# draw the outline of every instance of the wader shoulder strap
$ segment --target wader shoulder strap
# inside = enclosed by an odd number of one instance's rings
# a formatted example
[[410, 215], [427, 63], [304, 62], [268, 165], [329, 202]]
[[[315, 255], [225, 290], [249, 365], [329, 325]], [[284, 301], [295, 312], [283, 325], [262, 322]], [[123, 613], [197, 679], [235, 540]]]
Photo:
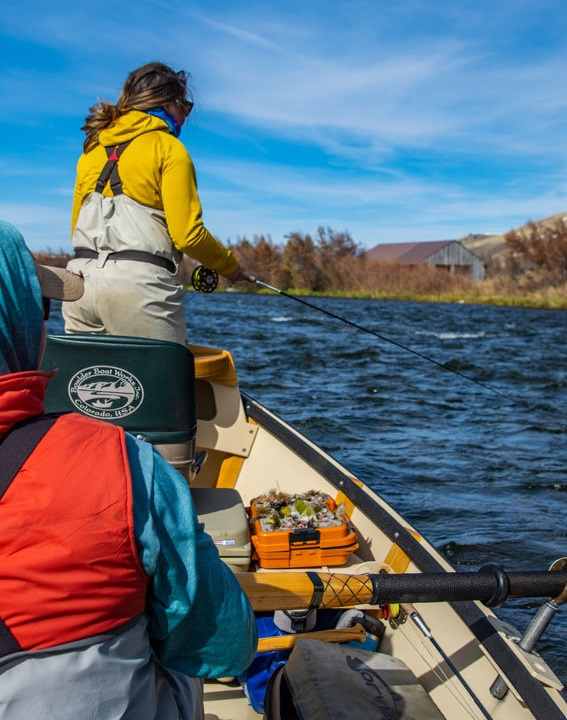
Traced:
[[14, 428], [0, 443], [0, 500], [21, 468], [39, 443], [60, 416], [57, 415], [40, 415]]
[[109, 180], [111, 189], [113, 195], [119, 195], [123, 193], [122, 184], [118, 171], [118, 161], [124, 150], [133, 141], [130, 140], [114, 146], [105, 148], [108, 158], [106, 163], [102, 170], [95, 187], [95, 192], [102, 193]]
[[[0, 499], [4, 495], [21, 468], [42, 439], [57, 420], [58, 415], [40, 415], [14, 428], [0, 443]], [[0, 616], [0, 657], [20, 651], [21, 646]]]

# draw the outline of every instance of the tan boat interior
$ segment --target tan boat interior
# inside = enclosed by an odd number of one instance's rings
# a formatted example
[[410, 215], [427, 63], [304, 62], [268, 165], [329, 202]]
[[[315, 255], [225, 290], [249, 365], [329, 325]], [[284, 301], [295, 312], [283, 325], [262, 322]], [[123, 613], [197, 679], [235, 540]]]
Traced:
[[[344, 568], [321, 568], [332, 572], [365, 573], [384, 569], [396, 573], [418, 573], [419, 569], [401, 549], [326, 479], [261, 425], [247, 418], [237, 381], [235, 365], [229, 351], [190, 345], [195, 358], [197, 385], [197, 452], [206, 453], [206, 460], [199, 472], [191, 481], [193, 487], [236, 488], [246, 506], [255, 497], [274, 488], [287, 492], [303, 492], [315, 488], [325, 492], [344, 504], [358, 536], [359, 549]], [[510, 691], [499, 701], [489, 693], [490, 685], [502, 672], [449, 603], [419, 604], [418, 609], [436, 637], [494, 719], [522, 720], [534, 716], [509, 682]], [[408, 621], [394, 629], [387, 624], [380, 651], [394, 656], [405, 663], [438, 707], [442, 717], [453, 719], [482, 718], [481, 713], [429, 641]], [[205, 683], [206, 720], [242, 720], [261, 717], [250, 707], [241, 687], [236, 681]], [[525, 653], [508, 637], [506, 625], [500, 623], [491, 611], [478, 604], [531, 675], [537, 678], [556, 701], [562, 684], [539, 655]], [[324, 457], [348, 475], [378, 504], [417, 538], [447, 571], [453, 570], [441, 555], [377, 494], [365, 486], [329, 456]]]

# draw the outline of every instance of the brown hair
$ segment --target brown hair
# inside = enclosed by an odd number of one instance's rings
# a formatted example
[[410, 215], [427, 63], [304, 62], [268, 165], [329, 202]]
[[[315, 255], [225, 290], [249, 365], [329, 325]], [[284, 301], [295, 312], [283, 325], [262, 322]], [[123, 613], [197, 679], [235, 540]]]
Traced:
[[85, 153], [97, 146], [100, 131], [112, 124], [119, 117], [132, 109], [143, 110], [159, 107], [171, 102], [185, 99], [188, 91], [187, 85], [188, 75], [183, 71], [177, 72], [167, 65], [157, 62], [152, 62], [137, 68], [129, 74], [123, 87], [122, 92], [116, 104], [101, 101], [92, 106], [82, 128], [86, 135], [83, 147]]

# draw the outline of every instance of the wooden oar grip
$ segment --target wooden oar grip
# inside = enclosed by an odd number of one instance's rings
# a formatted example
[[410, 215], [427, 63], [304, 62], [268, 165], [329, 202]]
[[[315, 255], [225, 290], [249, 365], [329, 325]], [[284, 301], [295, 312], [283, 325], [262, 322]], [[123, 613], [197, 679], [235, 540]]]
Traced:
[[[247, 595], [255, 611], [267, 611], [306, 608], [310, 606], [316, 591], [313, 581], [307, 572], [270, 572], [268, 573], [236, 573], [236, 578]], [[344, 608], [369, 603], [373, 596], [373, 585], [369, 575], [348, 575], [321, 573], [316, 574], [322, 585], [322, 595], [318, 608]]]
[[361, 625], [357, 624], [351, 628], [343, 628], [279, 636], [260, 638], [258, 642], [258, 652], [266, 652], [278, 650], [285, 650], [292, 649], [298, 640], [309, 639], [313, 639], [328, 642], [338, 643], [356, 641], [363, 642], [366, 638], [366, 633], [364, 629]]

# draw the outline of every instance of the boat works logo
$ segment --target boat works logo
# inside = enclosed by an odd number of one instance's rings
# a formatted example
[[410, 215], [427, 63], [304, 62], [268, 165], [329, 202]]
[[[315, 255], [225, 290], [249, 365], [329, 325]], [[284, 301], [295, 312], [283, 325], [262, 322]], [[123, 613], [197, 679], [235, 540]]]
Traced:
[[121, 419], [137, 411], [144, 399], [144, 392], [142, 384], [133, 374], [119, 367], [103, 365], [97, 365], [84, 368], [77, 372], [71, 379], [68, 386], [68, 394], [72, 403], [80, 412], [93, 417], [110, 420]]
[[362, 660], [354, 656], [346, 655], [346, 663], [350, 670], [359, 674], [368, 690], [370, 700], [374, 708], [381, 711], [381, 716], [385, 718], [401, 718], [403, 713], [404, 705], [403, 698], [372, 668]]

